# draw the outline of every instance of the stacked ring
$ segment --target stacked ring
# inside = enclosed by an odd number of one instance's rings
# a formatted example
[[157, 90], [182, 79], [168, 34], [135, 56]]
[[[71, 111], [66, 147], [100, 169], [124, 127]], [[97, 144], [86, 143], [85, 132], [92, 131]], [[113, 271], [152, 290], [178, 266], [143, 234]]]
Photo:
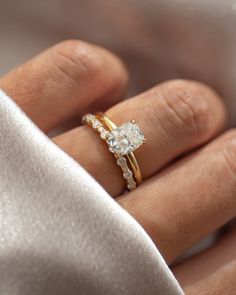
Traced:
[[130, 122], [117, 126], [103, 113], [99, 112], [94, 115], [91, 114], [87, 114], [82, 118], [82, 122], [89, 125], [99, 133], [101, 138], [106, 141], [109, 147], [109, 151], [115, 155], [117, 165], [122, 169], [122, 173], [127, 183], [127, 189], [130, 190], [134, 189], [138, 185], [142, 182], [142, 178], [140, 169], [137, 161], [134, 155], [133, 151], [142, 145], [145, 141], [144, 136], [140, 129], [133, 119], [131, 122]]

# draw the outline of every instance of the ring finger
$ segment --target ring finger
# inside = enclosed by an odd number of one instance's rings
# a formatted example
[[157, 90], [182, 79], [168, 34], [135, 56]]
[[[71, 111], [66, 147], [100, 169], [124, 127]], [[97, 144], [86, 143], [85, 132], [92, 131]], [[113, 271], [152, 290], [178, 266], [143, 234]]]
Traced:
[[[138, 96], [123, 102], [109, 109], [106, 113], [115, 123], [120, 124], [135, 119], [142, 130], [148, 142], [135, 152], [143, 174], [145, 180], [154, 174], [170, 161], [181, 154], [194, 148], [208, 140], [220, 131], [224, 123], [225, 115], [225, 110], [217, 94], [208, 87], [196, 82], [177, 80], [164, 83]], [[122, 179], [121, 173], [108, 149], [101, 141], [97, 134], [89, 126], [81, 126], [57, 137], [53, 139], [58, 145], [78, 161], [114, 196], [118, 196], [124, 189], [125, 185]]]

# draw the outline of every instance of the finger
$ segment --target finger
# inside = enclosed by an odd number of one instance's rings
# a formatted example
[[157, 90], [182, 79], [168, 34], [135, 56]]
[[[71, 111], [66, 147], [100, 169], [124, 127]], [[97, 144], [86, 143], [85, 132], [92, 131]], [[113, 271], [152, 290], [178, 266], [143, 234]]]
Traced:
[[236, 286], [236, 247], [236, 229], [226, 236], [215, 246], [209, 250], [192, 258], [173, 268], [174, 274], [182, 286], [186, 295], [225, 295], [230, 295], [235, 294]]
[[[107, 111], [108, 116], [116, 123], [120, 124], [134, 119], [143, 131], [148, 142], [135, 152], [135, 153], [142, 171], [143, 178], [146, 179], [158, 171], [158, 170], [177, 156], [195, 147], [214, 136], [223, 126], [225, 115], [225, 110], [219, 98], [216, 93], [206, 86], [195, 82], [185, 81], [171, 81], [156, 87], [138, 96], [120, 103]], [[120, 169], [116, 165], [113, 155], [110, 154], [106, 145], [102, 143], [97, 134], [90, 127], [86, 126], [75, 129], [56, 138], [55, 141], [58, 145], [83, 165], [113, 196], [117, 196], [124, 190], [125, 186]]]
[[232, 219], [236, 214], [236, 200], [235, 196], [236, 186], [236, 131], [234, 130], [222, 136], [215, 140], [207, 146], [177, 163], [161, 174], [155, 177], [138, 189], [120, 198], [119, 202], [125, 208], [140, 222], [150, 235], [166, 259], [170, 264], [178, 256], [197, 242]]
[[127, 81], [127, 72], [119, 59], [103, 48], [80, 41], [72, 40], [62, 42], [47, 50], [35, 58], [4, 76], [0, 81], [0, 87], [8, 93], [34, 121], [38, 126], [47, 131], [53, 128], [74, 116], [85, 112], [89, 109], [93, 109], [95, 105], [100, 108], [104, 109], [118, 101], [122, 95], [125, 89]]

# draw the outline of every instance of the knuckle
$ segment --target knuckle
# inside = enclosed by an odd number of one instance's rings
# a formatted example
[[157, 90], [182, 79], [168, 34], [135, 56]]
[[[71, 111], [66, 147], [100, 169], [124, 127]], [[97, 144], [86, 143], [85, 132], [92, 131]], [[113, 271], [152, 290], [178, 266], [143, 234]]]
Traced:
[[209, 107], [208, 102], [201, 94], [199, 88], [201, 88], [200, 83], [187, 81], [183, 80], [175, 80], [161, 84], [161, 96], [165, 105], [165, 115], [173, 127], [174, 125], [174, 131], [177, 136], [184, 135], [198, 136], [204, 133], [209, 122]]
[[226, 167], [226, 169], [229, 169], [235, 176], [236, 174], [236, 129], [232, 129], [232, 130], [226, 132], [223, 138], [223, 149], [222, 147], [224, 163]]
[[101, 79], [100, 79], [102, 72], [101, 70], [104, 64], [104, 58], [100, 51], [94, 46], [84, 42], [76, 40], [67, 40], [55, 45], [51, 51], [50, 60], [56, 68], [58, 72], [58, 74], [63, 76], [63, 78], [67, 78], [80, 85], [88, 82], [94, 86], [97, 83], [101, 82]]

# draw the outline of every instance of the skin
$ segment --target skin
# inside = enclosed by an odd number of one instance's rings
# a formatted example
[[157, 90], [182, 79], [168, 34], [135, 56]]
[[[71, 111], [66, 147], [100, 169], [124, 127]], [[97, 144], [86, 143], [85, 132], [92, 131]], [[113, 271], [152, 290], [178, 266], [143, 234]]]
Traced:
[[[63, 125], [74, 118], [80, 118], [84, 113], [102, 110], [117, 124], [135, 119], [144, 133], [148, 142], [135, 152], [144, 178], [143, 184], [128, 194], [123, 194], [125, 186], [121, 173], [107, 147], [89, 126], [81, 126], [71, 129], [51, 139], [60, 147], [87, 169], [116, 200], [145, 228], [178, 279], [186, 294], [215, 294], [231, 294], [236, 287], [235, 277], [236, 273], [236, 230], [232, 230], [218, 240], [212, 248], [179, 264], [172, 265], [176, 258], [207, 235], [218, 229], [236, 216], [236, 131], [232, 130], [222, 133], [227, 116], [225, 108], [219, 96], [208, 86], [192, 81], [175, 80], [166, 82], [123, 102], [119, 102], [124, 95], [128, 80], [128, 74], [121, 61], [105, 49], [80, 41], [71, 40], [58, 44], [0, 79], [0, 87], [4, 89], [45, 133]], [[88, 145], [95, 147], [87, 149]]]

